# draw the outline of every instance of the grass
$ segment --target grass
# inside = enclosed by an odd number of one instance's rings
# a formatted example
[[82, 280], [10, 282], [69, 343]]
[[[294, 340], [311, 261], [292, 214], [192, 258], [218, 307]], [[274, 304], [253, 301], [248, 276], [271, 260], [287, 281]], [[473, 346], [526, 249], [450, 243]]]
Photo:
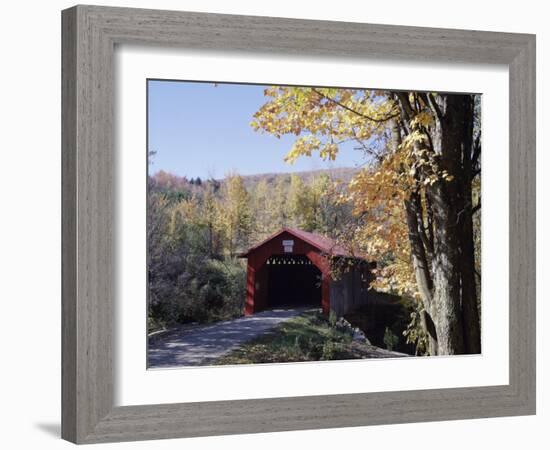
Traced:
[[351, 333], [336, 326], [332, 326], [319, 310], [311, 310], [280, 325], [272, 332], [249, 342], [217, 361], [219, 365], [236, 364], [270, 363], [312, 361], [346, 359], [355, 359], [363, 357], [353, 350]]

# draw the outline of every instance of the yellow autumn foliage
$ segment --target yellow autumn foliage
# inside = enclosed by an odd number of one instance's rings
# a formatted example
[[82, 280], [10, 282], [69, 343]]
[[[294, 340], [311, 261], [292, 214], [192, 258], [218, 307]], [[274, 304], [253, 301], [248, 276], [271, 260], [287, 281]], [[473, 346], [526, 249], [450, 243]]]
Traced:
[[268, 101], [257, 111], [251, 124], [254, 129], [280, 137], [286, 134], [294, 134], [297, 138], [285, 159], [290, 164], [302, 156], [317, 154], [324, 160], [336, 160], [340, 144], [351, 141], [357, 143], [365, 152], [366, 166], [350, 181], [344, 194], [340, 194], [338, 201], [352, 205], [355, 216], [362, 217], [361, 226], [350, 234], [350, 241], [342, 244], [355, 248], [359, 248], [378, 262], [372, 287], [412, 297], [419, 297], [411, 261], [411, 251], [403, 203], [413, 191], [423, 197], [425, 188], [440, 180], [453, 179], [444, 171], [440, 170], [433, 152], [428, 151], [429, 136], [426, 131], [434, 122], [434, 118], [428, 108], [423, 108], [422, 98], [412, 92], [409, 96], [410, 102], [419, 106], [407, 123], [408, 131], [398, 146], [392, 145], [391, 130], [394, 118], [401, 117], [401, 112], [395, 99], [386, 92], [369, 90], [326, 88], [300, 88], [275, 86], [264, 90]]

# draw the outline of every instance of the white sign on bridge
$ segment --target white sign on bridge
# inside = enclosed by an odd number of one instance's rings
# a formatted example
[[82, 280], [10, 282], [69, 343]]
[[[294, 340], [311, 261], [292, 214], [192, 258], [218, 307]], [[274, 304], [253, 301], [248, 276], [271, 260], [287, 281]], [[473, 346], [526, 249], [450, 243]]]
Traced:
[[284, 248], [284, 252], [287, 253], [292, 253], [293, 251], [294, 240], [283, 240], [282, 243]]

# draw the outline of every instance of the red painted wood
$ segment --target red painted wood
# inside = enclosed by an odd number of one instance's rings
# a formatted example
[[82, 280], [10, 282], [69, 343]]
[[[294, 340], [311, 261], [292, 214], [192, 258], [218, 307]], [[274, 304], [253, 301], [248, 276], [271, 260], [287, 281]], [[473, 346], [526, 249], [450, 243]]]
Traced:
[[247, 277], [246, 296], [244, 314], [247, 316], [253, 314], [255, 311], [254, 305], [255, 289], [255, 271], [254, 267], [250, 263], [250, 259], [247, 266]]
[[[322, 295], [321, 306], [324, 313], [328, 314], [330, 310], [330, 261], [322, 254], [321, 250], [288, 231], [285, 231], [276, 235], [271, 239], [252, 249], [247, 254], [248, 261], [247, 270], [247, 283], [245, 307], [245, 315], [249, 315], [267, 308], [267, 288], [268, 282], [267, 278], [268, 274], [265, 263], [272, 255], [305, 255], [322, 272]], [[293, 250], [290, 254], [284, 252], [283, 240], [294, 240]]]

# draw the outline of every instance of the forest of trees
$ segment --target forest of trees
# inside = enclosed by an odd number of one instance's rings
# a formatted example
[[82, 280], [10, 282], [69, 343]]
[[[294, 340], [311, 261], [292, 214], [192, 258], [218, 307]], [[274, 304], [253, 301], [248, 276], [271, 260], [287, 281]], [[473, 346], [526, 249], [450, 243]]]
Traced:
[[342, 191], [337, 188], [346, 184], [355, 173], [356, 169], [336, 169], [332, 171], [316, 171], [291, 174], [272, 174], [248, 176], [230, 174], [221, 180], [179, 177], [161, 170], [149, 178], [148, 196], [149, 312], [150, 328], [154, 329], [168, 324], [195, 321], [213, 321], [241, 315], [244, 301], [246, 260], [239, 259], [237, 255], [285, 226], [295, 227], [337, 238], [344, 223], [354, 220], [350, 206], [336, 202]]

